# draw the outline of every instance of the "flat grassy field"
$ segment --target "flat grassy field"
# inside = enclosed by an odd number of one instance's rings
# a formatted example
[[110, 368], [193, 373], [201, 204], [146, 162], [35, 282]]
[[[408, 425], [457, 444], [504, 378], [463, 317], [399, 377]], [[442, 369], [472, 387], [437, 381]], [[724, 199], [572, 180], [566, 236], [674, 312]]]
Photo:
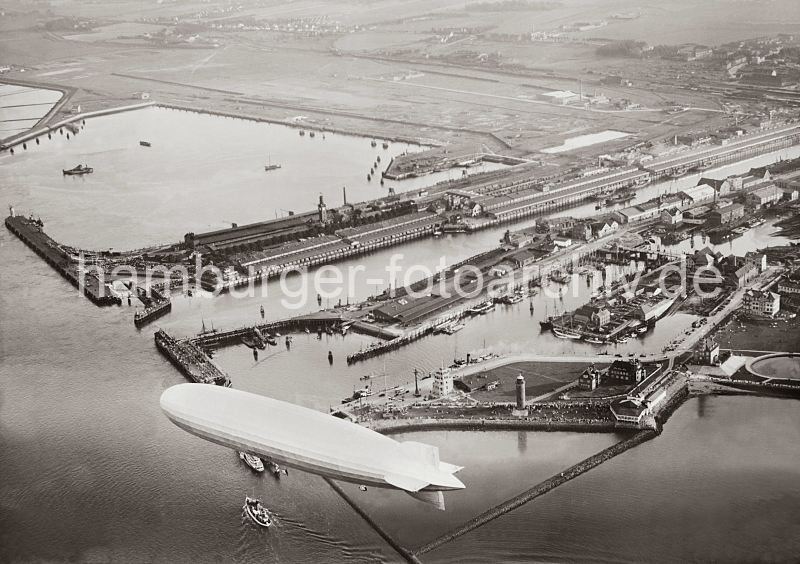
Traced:
[[507, 365], [469, 376], [463, 380], [474, 388], [498, 380], [499, 384], [495, 389], [490, 391], [482, 390], [472, 393], [472, 397], [481, 401], [512, 401], [515, 397], [515, 384], [517, 376], [521, 373], [526, 380], [526, 397], [532, 398], [552, 391], [576, 379], [590, 363], [561, 363], [521, 362]]

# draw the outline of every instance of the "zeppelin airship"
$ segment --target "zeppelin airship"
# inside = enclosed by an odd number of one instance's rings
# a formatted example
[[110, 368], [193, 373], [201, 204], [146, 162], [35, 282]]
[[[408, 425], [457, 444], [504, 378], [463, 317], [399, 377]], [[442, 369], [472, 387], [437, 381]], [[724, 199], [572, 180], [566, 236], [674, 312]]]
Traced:
[[437, 447], [413, 441], [400, 442], [354, 423], [304, 407], [243, 391], [214, 385], [186, 383], [173, 386], [164, 391], [160, 399], [161, 408], [171, 421], [188, 432], [206, 440], [240, 451], [248, 452], [268, 460], [315, 474], [360, 485], [399, 489], [416, 498], [444, 509], [443, 491], [463, 489], [465, 485], [453, 475], [462, 467], [440, 461]]

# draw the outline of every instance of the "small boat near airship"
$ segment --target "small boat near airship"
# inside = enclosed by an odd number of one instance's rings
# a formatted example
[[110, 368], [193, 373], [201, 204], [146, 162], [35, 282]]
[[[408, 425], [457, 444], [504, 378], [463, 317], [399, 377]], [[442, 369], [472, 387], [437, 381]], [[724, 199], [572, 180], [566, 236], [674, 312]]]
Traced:
[[266, 509], [262, 504], [260, 500], [247, 496], [243, 508], [250, 519], [260, 526], [267, 528], [272, 525], [272, 521]]
[[283, 466], [296, 468], [314, 474], [361, 485], [401, 490], [422, 501], [444, 510], [443, 491], [458, 490], [466, 487], [454, 474], [462, 467], [440, 461], [438, 447], [413, 441], [400, 442], [349, 421], [293, 404], [236, 389], [202, 384], [187, 383], [173, 386], [163, 392], [160, 399], [161, 408], [167, 417], [180, 428], [207, 441], [248, 453]]

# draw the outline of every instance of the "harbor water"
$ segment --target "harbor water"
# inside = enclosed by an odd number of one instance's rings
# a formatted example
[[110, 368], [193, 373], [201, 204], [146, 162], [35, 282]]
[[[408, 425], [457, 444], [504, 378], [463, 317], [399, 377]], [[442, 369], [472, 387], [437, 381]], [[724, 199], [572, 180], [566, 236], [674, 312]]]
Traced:
[[[231, 451], [200, 440], [173, 426], [161, 413], [157, 400], [164, 389], [185, 380], [153, 346], [154, 325], [137, 332], [130, 307], [95, 308], [6, 229], [0, 231], [0, 512], [0, 561], [38, 560], [204, 562], [354, 562], [397, 561], [398, 555], [321, 479], [295, 471], [279, 480], [250, 473]], [[691, 400], [669, 422], [663, 434], [509, 514], [423, 557], [426, 562], [526, 560], [663, 561], [723, 559], [738, 553], [750, 560], [792, 560], [799, 552], [796, 512], [800, 499], [799, 415], [794, 401], [729, 397]], [[95, 248], [126, 248], [175, 239], [191, 229], [223, 226], [223, 220], [255, 221], [270, 215], [277, 206], [302, 210], [327, 188], [334, 202], [344, 182], [352, 182], [354, 198], [364, 199], [379, 187], [360, 180], [375, 153], [367, 139], [328, 135], [310, 140], [288, 131], [306, 150], [271, 159], [300, 166], [323, 143], [343, 143], [328, 155], [317, 153], [313, 164], [341, 175], [332, 186], [311, 182], [262, 197], [243, 191], [251, 174], [267, 183], [264, 146], [284, 128], [180, 113], [160, 131], [163, 110], [146, 110], [88, 123], [75, 140], [43, 142], [36, 150], [0, 158], [0, 191], [8, 202], [41, 214], [54, 238]], [[537, 321], [555, 309], [572, 309], [592, 292], [584, 277], [575, 276], [577, 290], [561, 299], [536, 296], [532, 315], [527, 302], [498, 308], [455, 334], [427, 337], [397, 352], [348, 367], [344, 358], [372, 340], [361, 336], [295, 335], [290, 350], [281, 341], [254, 361], [250, 350], [240, 345], [220, 350], [214, 359], [232, 376], [233, 386], [325, 410], [362, 385], [363, 374], [386, 374], [387, 386], [413, 380], [413, 367], [426, 372], [472, 351], [582, 353], [592, 347], [540, 333]], [[446, 494], [448, 511], [439, 514], [397, 492], [346, 490], [400, 541], [414, 547], [619, 439], [612, 434], [441, 432], [405, 436], [440, 446], [443, 460], [463, 465], [468, 491]], [[203, 324], [227, 328], [260, 321], [260, 304], [269, 320], [287, 316], [276, 281], [267, 297], [176, 296], [172, 312], [156, 324], [181, 336], [196, 333]], [[451, 263], [495, 246], [505, 227], [474, 234], [416, 241], [399, 249], [413, 263], [435, 266], [442, 255]], [[679, 313], [660, 322], [650, 335], [619, 346], [620, 353], [658, 350], [694, 319]], [[242, 515], [242, 504], [247, 494], [257, 494], [275, 514], [276, 528], [259, 530]], [[59, 172], [85, 158], [91, 165], [107, 162], [110, 176], [67, 182]], [[394, 249], [386, 249], [346, 264], [363, 264], [368, 274], [380, 276]], [[249, 130], [234, 149], [220, 144], [217, 127]], [[355, 285], [353, 298], [362, 298], [388, 286], [389, 279], [375, 285], [365, 278]], [[175, 126], [183, 120], [208, 120], [207, 137]], [[773, 242], [769, 223], [752, 231], [751, 245]], [[183, 141], [200, 136], [193, 148], [163, 134], [176, 128]], [[356, 163], [342, 164], [342, 153], [362, 151]], [[249, 157], [253, 170], [243, 174], [242, 155], [256, 145]], [[187, 159], [172, 167], [160, 147], [170, 155]], [[150, 149], [137, 146], [140, 137], [153, 141]], [[298, 311], [318, 309], [315, 299]], [[194, 167], [205, 161], [220, 169]]]

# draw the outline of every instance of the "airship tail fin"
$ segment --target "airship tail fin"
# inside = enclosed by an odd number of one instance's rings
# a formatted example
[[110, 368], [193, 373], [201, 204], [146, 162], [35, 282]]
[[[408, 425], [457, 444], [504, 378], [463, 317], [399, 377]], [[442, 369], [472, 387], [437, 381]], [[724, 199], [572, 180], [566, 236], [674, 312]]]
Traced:
[[465, 467], [454, 465], [449, 463], [443, 462], [439, 462], [439, 469], [444, 472], [451, 474], [458, 472]]
[[414, 441], [406, 441], [401, 443], [401, 448], [408, 454], [416, 458], [424, 460], [428, 464], [434, 467], [439, 467], [439, 451], [438, 447]]
[[431, 484], [426, 481], [411, 477], [394, 474], [388, 474], [383, 477], [387, 483], [398, 488], [405, 490], [410, 493], [414, 493]]
[[441, 511], [445, 511], [445, 506], [444, 497], [442, 491], [419, 491], [415, 492], [405, 492], [416, 499], [432, 505]]

